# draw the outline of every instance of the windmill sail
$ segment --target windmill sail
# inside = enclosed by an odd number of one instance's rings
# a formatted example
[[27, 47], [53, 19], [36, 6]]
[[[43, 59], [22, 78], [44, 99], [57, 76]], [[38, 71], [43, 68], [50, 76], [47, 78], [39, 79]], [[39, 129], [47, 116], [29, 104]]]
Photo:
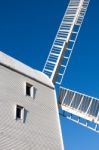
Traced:
[[97, 99], [93, 97], [88, 96], [84, 94], [61, 87], [60, 90], [59, 103], [59, 104], [61, 108], [64, 113], [62, 113], [66, 118], [71, 120], [86, 127], [91, 129], [97, 132], [99, 132], [99, 99]]
[[61, 84], [63, 78], [71, 56], [74, 46], [76, 42], [77, 37], [81, 27], [82, 23], [88, 7], [89, 3], [90, 0], [70, 0], [69, 4], [65, 13], [62, 21], [56, 36], [54, 41], [50, 52], [46, 61], [45, 65], [43, 69], [43, 71], [53, 82], [54, 83]]

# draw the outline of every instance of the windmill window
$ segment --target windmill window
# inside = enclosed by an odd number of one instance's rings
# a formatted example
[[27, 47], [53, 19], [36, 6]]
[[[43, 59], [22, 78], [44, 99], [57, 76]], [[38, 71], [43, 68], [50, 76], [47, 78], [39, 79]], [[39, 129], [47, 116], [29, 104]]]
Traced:
[[26, 84], [26, 94], [27, 96], [31, 96], [32, 98], [32, 94], [33, 92], [32, 91], [33, 87], [32, 89], [33, 86], [31, 84], [27, 83]]
[[16, 119], [19, 119], [23, 120], [24, 116], [24, 107], [17, 105], [16, 108]]
[[32, 97], [34, 100], [36, 96], [36, 92], [37, 90], [32, 84], [26, 83], [26, 89], [25, 90], [26, 96]]

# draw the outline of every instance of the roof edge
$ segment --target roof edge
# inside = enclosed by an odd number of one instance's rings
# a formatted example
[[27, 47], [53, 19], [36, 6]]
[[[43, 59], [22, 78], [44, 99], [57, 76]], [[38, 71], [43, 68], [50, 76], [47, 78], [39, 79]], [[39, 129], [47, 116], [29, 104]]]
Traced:
[[46, 86], [54, 89], [54, 85], [50, 79], [49, 79], [47, 75], [44, 74], [44, 73], [34, 69], [30, 67], [16, 59], [6, 54], [1, 51], [0, 52], [0, 64], [3, 64], [1, 65], [8, 67], [6, 68], [10, 68], [10, 69], [22, 74], [42, 84]]

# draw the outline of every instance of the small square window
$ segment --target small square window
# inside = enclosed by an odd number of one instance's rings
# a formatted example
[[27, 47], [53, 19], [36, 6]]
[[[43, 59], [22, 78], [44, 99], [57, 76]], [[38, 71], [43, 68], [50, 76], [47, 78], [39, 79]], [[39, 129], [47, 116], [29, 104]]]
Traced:
[[26, 95], [28, 96], [32, 96], [32, 85], [31, 85], [27, 83], [26, 84]]
[[24, 108], [21, 106], [17, 105], [16, 108], [16, 119], [23, 119], [24, 117]]
[[28, 83], [26, 83], [25, 90], [26, 97], [27, 96], [32, 97], [34, 100], [36, 96], [36, 93], [37, 89], [32, 85]]
[[19, 107], [17, 107], [17, 118], [21, 118], [21, 108]]

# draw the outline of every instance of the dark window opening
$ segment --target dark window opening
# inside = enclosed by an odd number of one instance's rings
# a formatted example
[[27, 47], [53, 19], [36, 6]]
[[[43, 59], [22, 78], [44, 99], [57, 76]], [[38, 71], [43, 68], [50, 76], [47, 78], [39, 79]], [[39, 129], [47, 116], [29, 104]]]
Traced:
[[34, 99], [35, 99], [37, 90], [37, 88], [32, 85], [33, 84], [27, 83], [25, 85], [25, 95], [33, 98]]
[[31, 96], [31, 91], [32, 85], [31, 85], [27, 83], [26, 86], [26, 95]]
[[18, 119], [22, 119], [22, 113], [23, 107], [22, 107], [18, 105], [17, 104], [16, 115], [17, 120]]

